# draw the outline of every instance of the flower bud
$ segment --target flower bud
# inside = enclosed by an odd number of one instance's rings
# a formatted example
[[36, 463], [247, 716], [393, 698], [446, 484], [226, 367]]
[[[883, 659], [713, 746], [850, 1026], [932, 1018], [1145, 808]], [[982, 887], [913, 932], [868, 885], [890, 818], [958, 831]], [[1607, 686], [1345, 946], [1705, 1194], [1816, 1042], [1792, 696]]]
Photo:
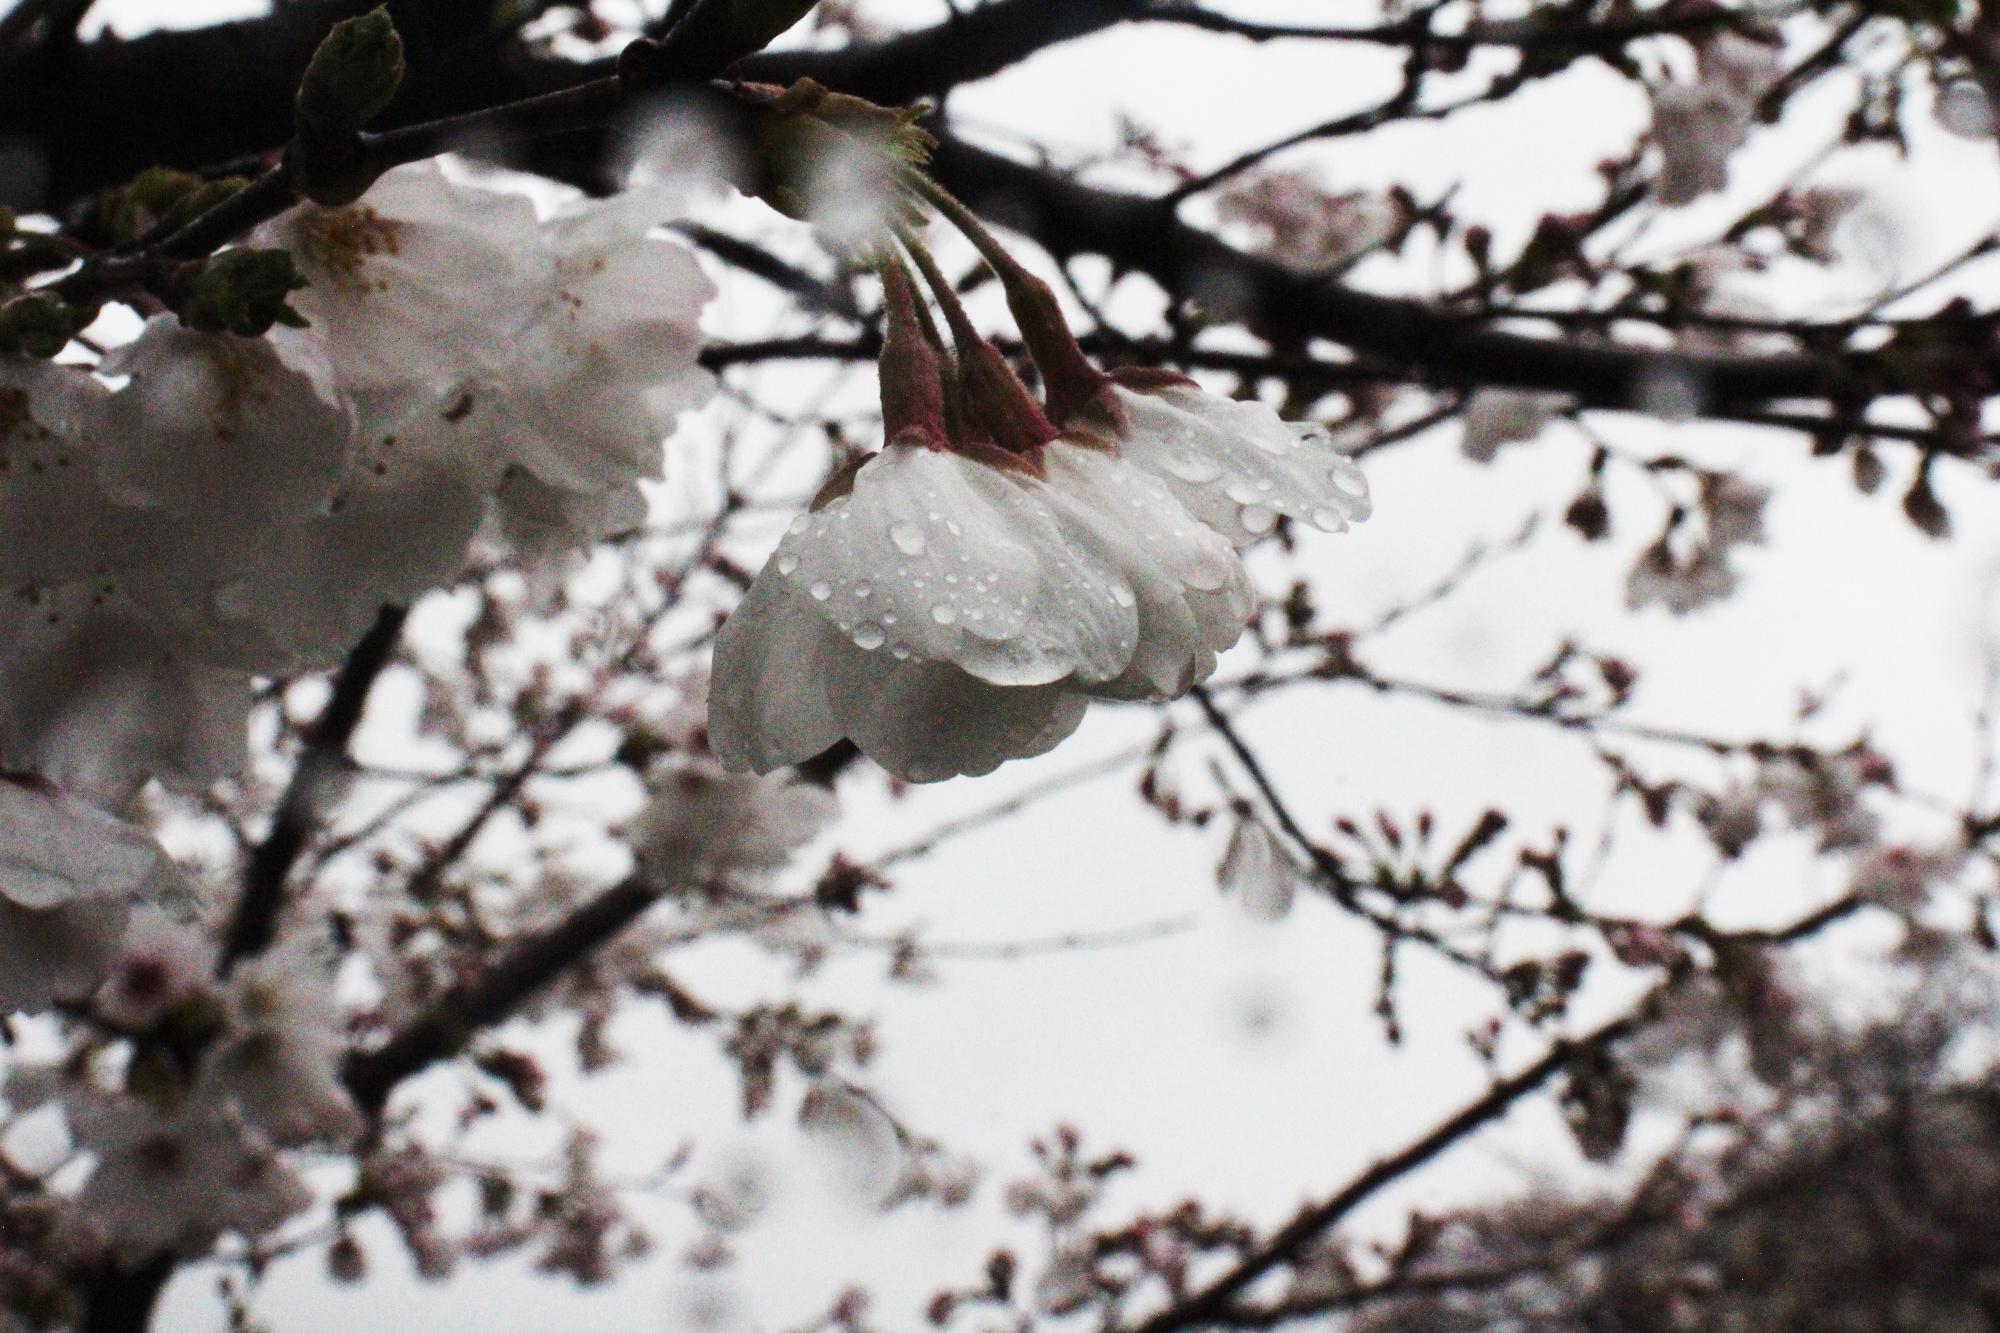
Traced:
[[203, 332], [225, 332], [247, 337], [261, 336], [275, 323], [297, 328], [306, 326], [307, 321], [286, 303], [290, 293], [309, 285], [286, 249], [235, 249], [222, 252], [204, 263], [177, 303], [171, 301], [184, 326]]
[[295, 109], [301, 127], [311, 133], [337, 133], [357, 130], [385, 110], [397, 91], [405, 71], [402, 41], [385, 7], [379, 7], [369, 13], [336, 24], [315, 51], [296, 94]]
[[17, 353], [43, 359], [54, 358], [90, 321], [93, 313], [79, 310], [50, 293], [37, 292], [13, 298], [0, 307], [0, 354]]

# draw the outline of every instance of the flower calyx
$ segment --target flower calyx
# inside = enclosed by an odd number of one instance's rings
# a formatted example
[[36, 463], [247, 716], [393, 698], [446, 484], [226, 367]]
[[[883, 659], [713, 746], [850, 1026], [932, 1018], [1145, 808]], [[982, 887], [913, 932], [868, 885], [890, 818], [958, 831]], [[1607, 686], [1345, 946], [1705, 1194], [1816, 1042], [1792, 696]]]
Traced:
[[188, 328], [204, 332], [224, 332], [246, 337], [260, 337], [276, 323], [295, 328], [306, 328], [308, 321], [287, 303], [291, 293], [310, 285], [287, 250], [239, 248], [221, 252], [207, 260], [182, 266], [156, 291]]
[[761, 177], [749, 191], [784, 215], [810, 223], [839, 242], [865, 248], [895, 228], [921, 223], [922, 207], [909, 188], [909, 179], [925, 165], [937, 141], [917, 124], [927, 107], [885, 108], [854, 96], [831, 91], [811, 79], [802, 79], [787, 88], [753, 83], [736, 84], [736, 93], [749, 113], [751, 136], [758, 150]]

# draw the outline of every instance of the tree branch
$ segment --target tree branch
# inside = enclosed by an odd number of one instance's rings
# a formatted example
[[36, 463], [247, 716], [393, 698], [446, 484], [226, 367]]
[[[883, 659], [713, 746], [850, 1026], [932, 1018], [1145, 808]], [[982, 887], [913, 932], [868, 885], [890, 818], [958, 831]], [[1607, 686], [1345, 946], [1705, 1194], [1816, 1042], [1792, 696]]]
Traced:
[[384, 607], [369, 630], [354, 647], [334, 679], [331, 697], [307, 735], [296, 767], [264, 840], [254, 849], [245, 876], [244, 888], [226, 928], [217, 965], [218, 974], [226, 976], [240, 959], [258, 954], [272, 942], [283, 903], [285, 882], [314, 827], [319, 810], [345, 765], [347, 747], [364, 711], [368, 695], [390, 660], [408, 614], [405, 607]]
[[1663, 985], [1630, 1012], [1577, 1039], [1556, 1042], [1544, 1056], [1516, 1074], [1493, 1085], [1487, 1093], [1402, 1150], [1379, 1160], [1323, 1202], [1308, 1206], [1268, 1240], [1198, 1292], [1157, 1313], [1135, 1328], [1134, 1333], [1165, 1333], [1226, 1323], [1235, 1298], [1264, 1275], [1297, 1258], [1299, 1254], [1380, 1189], [1422, 1166], [1501, 1115], [1567, 1067], [1579, 1055], [1604, 1051], [1642, 1024], [1664, 991]]
[[399, 1082], [461, 1051], [476, 1033], [512, 1015], [519, 1006], [567, 969], [624, 929], [657, 902], [663, 891], [651, 877], [635, 876], [606, 891], [549, 928], [515, 942], [500, 959], [473, 978], [453, 988], [379, 1047], [349, 1056], [342, 1076], [351, 1096], [365, 1111], [378, 1112]]

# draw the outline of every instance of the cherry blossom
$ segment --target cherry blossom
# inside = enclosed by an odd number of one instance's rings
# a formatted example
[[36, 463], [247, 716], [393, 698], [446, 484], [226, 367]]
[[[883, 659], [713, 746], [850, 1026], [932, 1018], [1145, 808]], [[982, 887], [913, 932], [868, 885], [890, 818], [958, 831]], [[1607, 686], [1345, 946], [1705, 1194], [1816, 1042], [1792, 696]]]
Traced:
[[79, 1146], [95, 1155], [97, 1164], [76, 1199], [78, 1212], [119, 1258], [128, 1263], [148, 1262], [163, 1253], [202, 1254], [222, 1232], [262, 1235], [312, 1203], [312, 1194], [270, 1141], [236, 1117], [197, 1101], [164, 1111], [134, 1097], [77, 1098], [67, 1106], [72, 1132]]
[[1465, 409], [1461, 450], [1466, 457], [1481, 463], [1490, 463], [1505, 445], [1532, 440], [1574, 405], [1572, 399], [1563, 394], [1499, 389], [1483, 389], [1472, 394]]
[[1248, 817], [1238, 819], [1216, 873], [1222, 891], [1235, 895], [1244, 912], [1257, 921], [1276, 922], [1289, 914], [1300, 886], [1300, 876], [1273, 834], [1261, 822]]
[[1260, 176], [1226, 192], [1218, 201], [1217, 212], [1224, 221], [1242, 223], [1262, 234], [1262, 253], [1301, 272], [1325, 272], [1338, 267], [1392, 238], [1404, 220], [1401, 208], [1387, 196], [1357, 192], [1332, 194], [1309, 174], [1278, 172]]
[[540, 241], [533, 205], [524, 197], [457, 183], [434, 161], [397, 167], [377, 180], [360, 200], [341, 207], [302, 204], [251, 235], [250, 245], [287, 248], [310, 283], [291, 303], [306, 317], [348, 386], [358, 391], [387, 391], [447, 383], [473, 364], [497, 365], [507, 358], [554, 281], [552, 259]]
[[361, 1121], [339, 1078], [339, 1062], [346, 1046], [341, 1013], [324, 970], [300, 936], [237, 967], [219, 990], [226, 1026], [203, 1056], [192, 1096], [229, 1110], [277, 1144], [288, 1145], [345, 1137], [359, 1130]]
[[86, 995], [116, 951], [133, 900], [168, 896], [177, 872], [147, 832], [37, 780], [0, 775], [0, 1011], [43, 1010], [56, 1000]]
[[1335, 446], [1328, 430], [1315, 423], [1287, 423], [1264, 403], [1221, 398], [1187, 382], [1137, 388], [1114, 383], [1111, 393], [1119, 419], [1112, 433], [1125, 460], [1161, 479], [1191, 515], [1240, 547], [1270, 532], [1280, 514], [1334, 534], [1369, 516], [1371, 505], [1367, 484], [1358, 466]]
[[670, 876], [676, 883], [694, 886], [719, 876], [768, 874], [787, 865], [794, 852], [826, 825], [836, 811], [833, 795], [826, 789], [786, 778], [745, 776], [726, 772], [704, 756], [678, 755], [661, 760], [646, 776], [653, 798], [637, 823], [633, 841], [644, 863]]

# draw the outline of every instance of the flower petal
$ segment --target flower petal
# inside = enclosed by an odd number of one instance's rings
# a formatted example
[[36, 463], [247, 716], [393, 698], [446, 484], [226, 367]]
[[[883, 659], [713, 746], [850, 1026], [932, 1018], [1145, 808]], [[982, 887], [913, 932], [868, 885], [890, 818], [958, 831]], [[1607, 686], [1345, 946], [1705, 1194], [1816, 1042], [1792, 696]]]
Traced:
[[1370, 513], [1367, 483], [1355, 463], [1332, 446], [1322, 427], [1283, 422], [1266, 404], [1225, 399], [1187, 384], [1141, 391], [1113, 386], [1126, 426], [1114, 434], [1126, 459], [1161, 478], [1192, 515], [1240, 546], [1269, 531], [1278, 513], [1329, 532], [1339, 532]]
[[774, 556], [774, 567], [858, 648], [908, 658], [949, 662], [987, 683], [1014, 686], [1113, 679], [1125, 669], [1137, 644], [1136, 594], [1112, 561], [1071, 541], [1048, 487], [1034, 478], [977, 460], [893, 443], [857, 470], [851, 492], [796, 520]]
[[766, 773], [805, 760], [839, 742], [844, 734], [828, 704], [819, 662], [822, 643], [830, 638], [833, 629], [768, 564], [717, 635], [709, 692], [709, 743], [727, 767]]

